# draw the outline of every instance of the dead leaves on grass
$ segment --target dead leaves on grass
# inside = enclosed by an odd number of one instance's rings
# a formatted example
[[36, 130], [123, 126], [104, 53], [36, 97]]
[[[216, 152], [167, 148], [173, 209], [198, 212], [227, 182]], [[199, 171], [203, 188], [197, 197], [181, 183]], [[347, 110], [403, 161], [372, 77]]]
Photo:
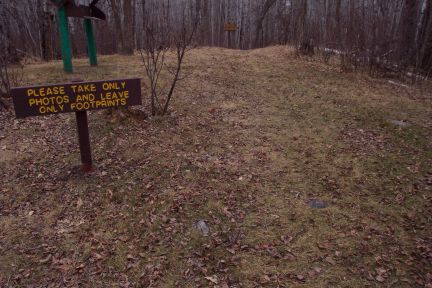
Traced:
[[[340, 180], [352, 177], [352, 166], [331, 165], [338, 158], [333, 146], [329, 146], [325, 158], [338, 174], [327, 173], [316, 157], [322, 146], [314, 146], [313, 140], [325, 142], [302, 125], [303, 118], [292, 121], [292, 107], [304, 105], [292, 91], [302, 90], [303, 99], [308, 96], [305, 87], [309, 84], [284, 73], [286, 66], [279, 58], [274, 64], [272, 54], [260, 49], [253, 66], [264, 65], [264, 69], [252, 69], [243, 77], [226, 79], [226, 71], [212, 68], [217, 75], [204, 75], [193, 88], [201, 98], [192, 99], [185, 93], [185, 105], [166, 119], [152, 119], [135, 123], [136, 117], [146, 118], [144, 114], [110, 124], [108, 119], [96, 113], [92, 114], [94, 134], [101, 137], [93, 137], [99, 171], [88, 177], [70, 171], [69, 151], [77, 151], [74, 130], [65, 117], [30, 120], [19, 123], [8, 118], [5, 132], [7, 136], [6, 151], [16, 142], [33, 157], [31, 161], [27, 158], [1, 173], [13, 183], [21, 182], [26, 190], [15, 199], [16, 189], [11, 185], [3, 189], [10, 200], [2, 202], [2, 213], [11, 216], [27, 216], [15, 227], [27, 232], [32, 241], [20, 243], [29, 259], [18, 271], [21, 278], [35, 280], [45, 278], [39, 284], [43, 287], [52, 278], [59, 277], [57, 282], [73, 285], [81, 281], [101, 281], [108, 286], [130, 287], [135, 286], [162, 286], [170, 276], [175, 286], [200, 286], [239, 287], [248, 281], [257, 287], [291, 285], [318, 286], [323, 278], [342, 275], [351, 280], [369, 280], [378, 285], [390, 285], [397, 279], [421, 285], [429, 285], [431, 277], [424, 269], [430, 262], [430, 239], [411, 231], [425, 231], [429, 220], [426, 209], [399, 222], [380, 213], [335, 206], [329, 227], [336, 237], [315, 243], [308, 236], [318, 237], [314, 230], [306, 228], [286, 233], [280, 224], [286, 209], [305, 209], [286, 204], [297, 200], [283, 194], [283, 188], [298, 189], [295, 185], [318, 184], [325, 194], [325, 199], [332, 199], [335, 192], [342, 201], [346, 195]], [[369, 156], [389, 148], [388, 139], [377, 132], [365, 129], [345, 128], [339, 138], [347, 147], [345, 152], [360, 156]], [[276, 235], [260, 235], [265, 241], [251, 244], [245, 240], [257, 227], [248, 226], [252, 217]], [[286, 166], [275, 171], [270, 151], [283, 162], [294, 157], [298, 179], [291, 179]], [[194, 221], [203, 218], [212, 227], [208, 237], [192, 237]], [[251, 276], [243, 273], [241, 264], [244, 259], [263, 262]], [[271, 192], [285, 201], [281, 208], [256, 200], [266, 198]], [[265, 205], [278, 220], [267, 224], [257, 205]], [[251, 55], [232, 57], [243, 64], [230, 63], [228, 67], [248, 67]], [[309, 82], [321, 75], [301, 70], [301, 76]], [[346, 224], [338, 226], [338, 210], [348, 214]], [[220, 61], [215, 50], [209, 50], [206, 61], [211, 58], [214, 65]], [[19, 251], [13, 242], [4, 241], [6, 234], [0, 240], [8, 250]], [[305, 215], [299, 211], [295, 217], [288, 218], [289, 228]], [[281, 132], [299, 129], [294, 137], [279, 138]], [[46, 246], [27, 251], [31, 242], [47, 242]], [[286, 91], [290, 102], [273, 102], [273, 95], [283, 98]], [[308, 109], [314, 107], [312, 103], [302, 110], [302, 117], [312, 119]], [[316, 229], [318, 220], [310, 218], [308, 223]], [[34, 145], [37, 150], [27, 150], [21, 144]], [[24, 134], [27, 128], [32, 129], [35, 137]], [[268, 79], [279, 79], [283, 84], [273, 82], [269, 85]], [[374, 220], [385, 228], [371, 227]], [[407, 193], [400, 193], [400, 202], [407, 198]], [[298, 62], [292, 70], [305, 68]], [[208, 202], [215, 202], [218, 207], [208, 207]], [[254, 86], [254, 80], [267, 87]], [[296, 148], [287, 147], [291, 140]], [[413, 172], [418, 173], [419, 167], [412, 167]], [[423, 182], [430, 186], [430, 177]], [[277, 272], [265, 271], [268, 266]], [[285, 263], [297, 268], [286, 268]]]
[[387, 147], [387, 143], [388, 139], [377, 132], [364, 129], [358, 129], [346, 128], [340, 132], [340, 139], [350, 147], [349, 150], [357, 155], [370, 155], [374, 153], [378, 153], [382, 151]]

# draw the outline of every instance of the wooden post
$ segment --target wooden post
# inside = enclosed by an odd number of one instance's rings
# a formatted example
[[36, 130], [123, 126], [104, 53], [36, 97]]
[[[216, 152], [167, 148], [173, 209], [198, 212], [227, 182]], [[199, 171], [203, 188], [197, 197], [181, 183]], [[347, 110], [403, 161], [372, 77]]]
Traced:
[[68, 73], [72, 73], [73, 71], [72, 58], [71, 45], [69, 37], [68, 20], [65, 7], [62, 7], [58, 9], [58, 20], [60, 37], [62, 57], [64, 66], [64, 71]]
[[76, 114], [77, 126], [79, 142], [81, 157], [82, 164], [81, 169], [84, 172], [89, 172], [93, 171], [93, 167], [91, 151], [90, 139], [88, 126], [87, 111], [80, 111], [75, 113]]
[[84, 25], [87, 37], [87, 46], [88, 54], [91, 66], [96, 66], [98, 65], [97, 58], [97, 54], [93, 30], [92, 23], [90, 19], [84, 19]]

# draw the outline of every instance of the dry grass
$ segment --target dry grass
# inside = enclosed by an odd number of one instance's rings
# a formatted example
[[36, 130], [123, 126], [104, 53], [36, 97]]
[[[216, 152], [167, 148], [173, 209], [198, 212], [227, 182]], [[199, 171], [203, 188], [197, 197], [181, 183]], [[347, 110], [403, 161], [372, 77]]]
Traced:
[[[129, 118], [115, 123], [103, 112], [91, 112], [90, 121], [93, 150], [98, 169], [92, 175], [82, 176], [72, 166], [79, 159], [73, 114], [16, 121], [10, 114], [3, 114], [0, 141], [0, 282], [2, 286], [65, 287], [299, 287], [423, 287], [432, 283], [431, 260], [432, 107], [430, 95], [425, 88], [403, 88], [358, 74], [341, 74], [336, 67], [324, 65], [313, 59], [298, 59], [282, 46], [252, 51], [238, 51], [208, 48], [197, 49], [190, 54], [184, 72], [191, 75], [179, 85], [170, 117], [144, 120]], [[85, 60], [75, 60], [75, 75], [63, 75], [60, 62], [26, 66], [26, 84], [71, 80], [133, 77], [144, 75], [138, 57], [101, 56], [99, 68], [88, 68]], [[211, 235], [203, 238], [192, 226], [199, 219], [205, 219], [211, 227]], [[312, 210], [306, 203], [311, 197], [329, 202], [330, 208]], [[392, 124], [390, 120], [406, 120], [410, 125], [402, 128]]]

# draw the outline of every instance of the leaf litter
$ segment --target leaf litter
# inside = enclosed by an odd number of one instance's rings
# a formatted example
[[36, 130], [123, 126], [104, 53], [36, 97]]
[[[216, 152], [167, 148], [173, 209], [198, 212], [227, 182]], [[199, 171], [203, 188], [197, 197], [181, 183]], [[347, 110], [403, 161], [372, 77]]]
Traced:
[[[396, 87], [360, 75], [340, 74], [336, 67], [321, 64], [318, 60], [305, 61], [297, 58], [284, 46], [251, 51], [236, 51], [212, 48], [194, 49], [184, 69], [192, 75], [180, 83], [170, 116], [162, 118], [131, 117], [115, 121], [103, 112], [93, 112], [89, 117], [93, 151], [97, 170], [87, 176], [73, 169], [79, 158], [73, 114], [15, 120], [11, 111], [0, 112], [0, 226], [0, 286], [72, 287], [93, 285], [103, 287], [206, 287], [210, 285], [225, 287], [289, 287], [303, 284], [309, 287], [327, 287], [337, 285], [352, 287], [381, 285], [430, 287], [431, 216], [430, 177], [432, 168], [430, 110], [423, 90], [410, 93], [423, 95], [416, 100], [398, 95]], [[85, 59], [76, 59], [76, 70], [86, 79], [111, 78], [120, 70], [124, 76], [141, 76], [142, 70], [136, 57], [102, 56], [99, 69], [89, 69]], [[67, 81], [69, 76], [53, 73], [60, 63], [44, 63], [26, 67], [27, 84]], [[333, 204], [327, 209], [305, 209], [305, 204], [313, 199]], [[386, 119], [405, 119], [409, 126], [395, 130]], [[198, 219], [205, 219], [203, 229], [196, 233]]]

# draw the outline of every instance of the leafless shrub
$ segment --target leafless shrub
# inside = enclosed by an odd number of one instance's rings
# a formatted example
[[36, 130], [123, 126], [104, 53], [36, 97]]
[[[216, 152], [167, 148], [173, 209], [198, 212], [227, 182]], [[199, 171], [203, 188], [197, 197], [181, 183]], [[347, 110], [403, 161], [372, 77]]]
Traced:
[[[192, 45], [198, 27], [200, 16], [200, 11], [198, 8], [194, 11], [188, 10], [185, 4], [180, 16], [181, 20], [172, 27], [167, 19], [162, 18], [156, 23], [148, 23], [145, 32], [143, 43], [143, 48], [140, 52], [141, 58], [145, 69], [145, 73], [150, 83], [150, 102], [152, 115], [165, 115], [168, 111], [178, 81], [182, 80], [181, 74], [184, 61], [187, 52], [193, 48]], [[171, 77], [166, 86], [161, 86], [160, 82], [162, 72], [167, 72]], [[175, 55], [175, 63], [171, 68], [167, 63], [167, 53], [171, 52]], [[192, 15], [185, 15], [189, 12]]]
[[315, 53], [315, 48], [312, 39], [308, 39], [310, 40], [305, 40], [300, 44], [298, 48], [298, 52], [300, 55], [307, 56], [313, 56]]

